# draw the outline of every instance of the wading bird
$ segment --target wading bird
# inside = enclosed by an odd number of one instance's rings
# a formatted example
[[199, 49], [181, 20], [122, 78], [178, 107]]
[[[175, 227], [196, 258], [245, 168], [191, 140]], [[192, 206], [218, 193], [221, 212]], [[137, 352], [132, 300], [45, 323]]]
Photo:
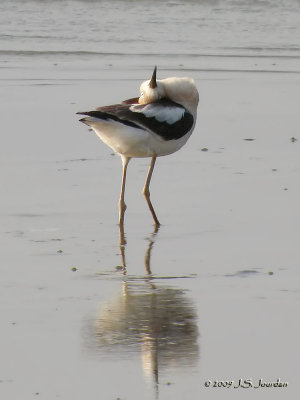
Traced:
[[101, 140], [121, 156], [123, 168], [120, 199], [119, 200], [119, 225], [123, 226], [126, 207], [124, 199], [127, 167], [131, 158], [135, 157], [140, 158], [151, 157], [151, 162], [143, 189], [143, 193], [157, 228], [160, 224], [151, 202], [149, 186], [157, 157], [172, 154], [181, 148], [187, 141], [195, 127], [199, 95], [193, 79], [184, 77], [172, 77], [160, 80], [156, 79], [157, 68], [155, 66], [152, 78], [142, 83], [140, 87], [140, 97], [126, 100], [119, 104], [100, 107], [92, 111], [76, 113], [86, 116], [79, 120], [92, 128]]

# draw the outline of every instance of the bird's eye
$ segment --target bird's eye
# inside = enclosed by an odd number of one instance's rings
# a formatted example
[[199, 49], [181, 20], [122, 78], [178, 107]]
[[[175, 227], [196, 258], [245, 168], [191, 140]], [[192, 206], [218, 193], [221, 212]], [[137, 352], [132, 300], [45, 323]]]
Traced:
[[141, 97], [144, 96], [144, 92], [141, 92]]

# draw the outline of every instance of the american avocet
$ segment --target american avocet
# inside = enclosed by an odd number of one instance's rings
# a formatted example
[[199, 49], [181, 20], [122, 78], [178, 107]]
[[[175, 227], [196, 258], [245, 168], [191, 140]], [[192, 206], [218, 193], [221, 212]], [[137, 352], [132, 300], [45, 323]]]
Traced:
[[172, 154], [181, 148], [188, 140], [195, 126], [199, 96], [193, 79], [174, 77], [157, 80], [156, 75], [157, 68], [155, 66], [152, 78], [142, 83], [140, 87], [140, 97], [126, 100], [119, 104], [100, 107], [92, 111], [77, 113], [87, 116], [79, 120], [91, 127], [104, 143], [110, 147], [121, 156], [123, 167], [121, 190], [119, 202], [119, 225], [123, 225], [126, 207], [124, 199], [127, 167], [131, 158], [136, 157], [140, 158], [151, 157], [151, 162], [143, 189], [143, 193], [157, 228], [160, 224], [150, 200], [150, 194], [149, 187], [155, 163], [157, 157]]

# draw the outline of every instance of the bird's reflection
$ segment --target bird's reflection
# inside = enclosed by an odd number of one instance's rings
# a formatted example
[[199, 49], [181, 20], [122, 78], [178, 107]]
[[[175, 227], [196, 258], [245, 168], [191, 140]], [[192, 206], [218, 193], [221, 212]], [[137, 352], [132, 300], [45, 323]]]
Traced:
[[[158, 391], [159, 373], [170, 369], [185, 369], [196, 365], [199, 357], [197, 315], [194, 307], [185, 290], [163, 285], [151, 278], [150, 259], [158, 230], [157, 226], [149, 239], [145, 254], [144, 261], [147, 276], [142, 278], [125, 276], [123, 281], [122, 286], [122, 292], [114, 298], [101, 305], [99, 312], [93, 322], [93, 342], [95, 347], [102, 352], [119, 357], [123, 354], [141, 353], [143, 373], [155, 383]], [[120, 231], [120, 248], [123, 270], [123, 274], [126, 275], [127, 270], [125, 253], [126, 247], [125, 233], [122, 227]]]
[[[160, 226], [159, 225], [155, 225], [153, 231], [148, 239], [148, 245], [147, 249], [145, 253], [144, 261], [144, 265], [146, 272], [148, 276], [151, 276], [150, 260], [151, 254], [152, 249], [154, 244], [155, 238], [160, 228]], [[126, 275], [127, 269], [126, 261], [126, 257], [125, 253], [127, 241], [126, 242], [126, 237], [124, 229], [124, 224], [120, 224], [119, 227], [119, 246], [121, 258], [123, 275]]]

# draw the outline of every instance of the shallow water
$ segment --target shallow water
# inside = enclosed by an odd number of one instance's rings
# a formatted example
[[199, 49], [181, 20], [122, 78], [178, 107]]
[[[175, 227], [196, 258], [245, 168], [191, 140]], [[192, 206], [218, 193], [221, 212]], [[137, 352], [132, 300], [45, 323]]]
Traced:
[[[0, 54], [2, 123], [0, 154], [1, 276], [0, 395], [6, 399], [161, 399], [237, 398], [294, 399], [298, 395], [299, 347], [299, 217], [299, 109], [300, 57], [299, 53], [300, 1], [217, 1], [135, 1], [9, 1], [0, 4]], [[158, 159], [151, 186], [152, 201], [163, 226], [154, 233], [151, 217], [140, 194], [149, 160], [132, 160], [128, 170], [127, 205], [125, 232], [127, 244], [120, 247], [117, 220], [117, 206], [121, 169], [120, 160], [76, 119], [75, 111], [135, 96], [141, 81], [147, 78], [157, 64], [159, 77], [191, 75], [195, 80], [201, 97], [197, 127], [187, 145], [179, 153]], [[240, 379], [249, 380], [257, 387], [260, 380], [289, 382], [287, 387], [236, 388]], [[214, 380], [234, 382], [229, 388], [213, 387]]]
[[[230, 69], [245, 68], [257, 70], [268, 68], [273, 71], [289, 68], [298, 70], [295, 60], [299, 60], [299, 51], [300, 21], [298, 0], [252, 1], [247, 0], [179, 1], [151, 2], [143, 1], [98, 1], [92, 0], [64, 1], [15, 0], [8, 2], [2, 2], [0, 6], [0, 58], [2, 65], [26, 58], [48, 60], [73, 60], [76, 68], [80, 61], [100, 64], [102, 68], [127, 68], [131, 70], [153, 65], [153, 59], [160, 67], [175, 69]], [[118, 57], [122, 57], [121, 64]]]

